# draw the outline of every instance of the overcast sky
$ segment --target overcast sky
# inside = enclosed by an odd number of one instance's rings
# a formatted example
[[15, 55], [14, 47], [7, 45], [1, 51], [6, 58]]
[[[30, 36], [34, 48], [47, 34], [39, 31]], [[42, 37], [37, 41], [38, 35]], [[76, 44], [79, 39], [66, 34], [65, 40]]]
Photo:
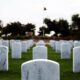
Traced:
[[[6, 24], [7, 23], [17, 21], [19, 21], [24, 24], [28, 22], [30, 22], [36, 25], [38, 30], [38, 27], [42, 26], [43, 22], [43, 18], [47, 17], [53, 20], [53, 19], [57, 19], [62, 18], [67, 19], [70, 23], [71, 19], [71, 16], [74, 14], [79, 13], [80, 15], [80, 0], [0, 0], [0, 21], [1, 19], [4, 23], [5, 26]], [[43, 9], [45, 6], [47, 9], [45, 12]]]

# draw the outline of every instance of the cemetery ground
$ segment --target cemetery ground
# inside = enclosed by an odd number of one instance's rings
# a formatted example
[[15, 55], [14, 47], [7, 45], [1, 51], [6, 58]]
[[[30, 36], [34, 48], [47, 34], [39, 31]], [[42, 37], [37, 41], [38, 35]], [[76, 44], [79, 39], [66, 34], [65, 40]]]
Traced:
[[[24, 52], [26, 53], [22, 53], [22, 58], [20, 59], [12, 59], [11, 56], [11, 50], [9, 53], [9, 71], [6, 72], [0, 71], [0, 80], [21, 80], [21, 64], [26, 61], [31, 60], [32, 60], [32, 48], [34, 47], [30, 48], [27, 52], [28, 53]], [[71, 59], [62, 59], [60, 58], [60, 54], [55, 52], [50, 46], [46, 46], [48, 47], [48, 58], [49, 60], [53, 60], [59, 62], [60, 66], [60, 80], [80, 80], [80, 73], [73, 73], [72, 70], [72, 56], [71, 54]]]

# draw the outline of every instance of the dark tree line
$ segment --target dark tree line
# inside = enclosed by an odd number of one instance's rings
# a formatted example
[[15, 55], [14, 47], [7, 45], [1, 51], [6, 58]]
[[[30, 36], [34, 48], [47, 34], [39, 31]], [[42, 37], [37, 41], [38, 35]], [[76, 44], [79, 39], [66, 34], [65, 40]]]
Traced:
[[[43, 22], [46, 26], [47, 27], [44, 26], [40, 27], [39, 30], [39, 36], [45, 36], [45, 34], [50, 34], [51, 31], [54, 31], [55, 32], [54, 36], [58, 37], [59, 35], [63, 37], [71, 36], [75, 36], [80, 39], [80, 18], [79, 14], [74, 14], [76, 15], [73, 15], [71, 19], [72, 19], [72, 23], [70, 25], [68, 21], [63, 19], [59, 19], [58, 21], [56, 20], [52, 20], [48, 18], [45, 18], [43, 21]], [[26, 32], [32, 32], [33, 34], [34, 36], [35, 34], [35, 30], [36, 26], [35, 25], [31, 23], [23, 24], [19, 22], [13, 22], [9, 23], [4, 27], [1, 20], [0, 21], [0, 36], [4, 35], [7, 36], [13, 36], [11, 37], [18, 36], [25, 36], [26, 34]]]
[[67, 20], [61, 19], [59, 21], [55, 20], [52, 20], [48, 18], [45, 18], [43, 22], [44, 23], [46, 24], [47, 28], [44, 26], [40, 27], [39, 31], [39, 35], [43, 35], [43, 30], [44, 32], [44, 34], [48, 34], [52, 31], [53, 31], [56, 33], [53, 35], [58, 36], [59, 34], [64, 37], [71, 36], [75, 36], [79, 38], [80, 38], [79, 34], [80, 36], [80, 18], [79, 14], [74, 14], [76, 15], [73, 15], [71, 19], [72, 19], [72, 23], [70, 25], [69, 22]]
[[19, 23], [21, 22], [12, 22], [14, 23], [9, 23], [4, 27], [0, 26], [0, 29], [1, 33], [0, 34], [2, 35], [9, 36], [7, 35], [14, 36], [12, 37], [19, 35], [17, 36], [26, 35], [26, 32], [33, 32], [34, 34], [35, 26], [35, 25], [31, 23], [24, 24], [26, 25]]

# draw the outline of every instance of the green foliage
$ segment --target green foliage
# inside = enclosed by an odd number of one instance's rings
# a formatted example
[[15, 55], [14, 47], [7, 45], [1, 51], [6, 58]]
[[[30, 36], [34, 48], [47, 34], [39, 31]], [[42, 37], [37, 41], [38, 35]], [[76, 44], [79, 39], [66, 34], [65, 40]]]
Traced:
[[48, 29], [47, 33], [48, 32], [54, 31], [57, 36], [59, 35], [57, 34], [61, 34], [63, 36], [68, 36], [70, 31], [69, 30], [69, 22], [68, 24], [67, 20], [61, 19], [58, 21], [54, 20], [52, 21], [49, 19], [45, 18], [44, 21], [44, 22], [47, 26], [47, 31]]
[[48, 34], [47, 28], [44, 26], [43, 26], [39, 28], [39, 36], [44, 36], [47, 32]]
[[[33, 32], [35, 36], [35, 25], [31, 24], [33, 23], [29, 23], [25, 25], [24, 25], [19, 22], [12, 22], [14, 23], [10, 23], [6, 25], [6, 26], [2, 28], [1, 34], [4, 35], [6, 36], [4, 37], [8, 37], [8, 35], [12, 37], [15, 38], [13, 37], [20, 36], [18, 37], [22, 36], [26, 36], [26, 32]], [[9, 35], [9, 34], [10, 34], [11, 35]]]

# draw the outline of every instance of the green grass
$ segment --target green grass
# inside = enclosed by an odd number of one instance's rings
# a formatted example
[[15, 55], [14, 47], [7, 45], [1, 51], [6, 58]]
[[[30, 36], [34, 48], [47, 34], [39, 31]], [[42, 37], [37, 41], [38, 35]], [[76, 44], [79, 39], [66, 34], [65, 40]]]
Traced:
[[[0, 80], [21, 80], [21, 64], [26, 61], [31, 60], [32, 60], [32, 49], [33, 48], [29, 49], [27, 53], [23, 53], [22, 56], [22, 58], [21, 59], [17, 59], [17, 60], [11, 58], [11, 50], [9, 53], [9, 71], [5, 72], [0, 71]], [[65, 60], [67, 59], [62, 60], [61, 58], [60, 60], [60, 54], [56, 53], [50, 46], [46, 46], [48, 47], [48, 59], [53, 60], [59, 63], [60, 65], [60, 80], [80, 80], [80, 73], [73, 73], [72, 70], [72, 56], [71, 59]]]

